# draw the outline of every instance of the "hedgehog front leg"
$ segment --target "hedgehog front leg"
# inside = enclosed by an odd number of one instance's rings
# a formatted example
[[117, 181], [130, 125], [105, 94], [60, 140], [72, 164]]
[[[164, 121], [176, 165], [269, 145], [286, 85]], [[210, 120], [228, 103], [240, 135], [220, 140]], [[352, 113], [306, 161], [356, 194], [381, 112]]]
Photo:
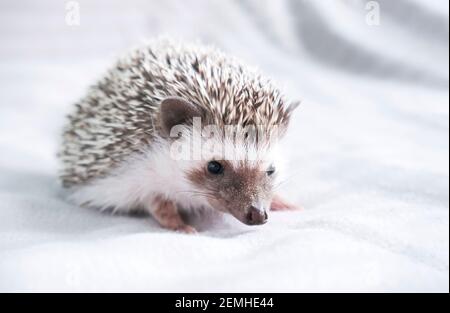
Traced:
[[271, 210], [274, 211], [296, 210], [301, 210], [302, 208], [301, 206], [295, 205], [290, 203], [286, 201], [281, 197], [279, 195], [275, 195], [272, 200], [271, 205]]
[[156, 197], [151, 204], [150, 208], [150, 212], [160, 225], [165, 228], [185, 233], [192, 234], [196, 233], [196, 229], [193, 227], [186, 224], [182, 219], [179, 213], [176, 205], [172, 201], [165, 199], [161, 197]]

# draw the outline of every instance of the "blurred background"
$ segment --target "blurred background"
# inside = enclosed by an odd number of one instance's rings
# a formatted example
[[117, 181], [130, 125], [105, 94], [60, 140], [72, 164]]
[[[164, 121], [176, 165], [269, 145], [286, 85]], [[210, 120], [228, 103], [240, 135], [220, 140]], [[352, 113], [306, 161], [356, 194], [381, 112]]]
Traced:
[[[110, 290], [205, 291], [296, 291], [327, 290], [448, 291], [449, 183], [449, 1], [391, 0], [240, 0], [48, 1], [0, 0], [0, 290]], [[166, 240], [180, 255], [169, 254], [151, 232], [144, 238], [126, 237], [157, 230], [157, 226], [143, 221], [104, 217], [72, 207], [64, 202], [56, 175], [58, 164], [55, 157], [65, 116], [90, 85], [101, 76], [117, 57], [147, 40], [161, 35], [211, 44], [256, 66], [283, 86], [289, 98], [303, 100], [286, 139], [286, 158], [298, 173], [282, 191], [293, 201], [306, 207], [302, 215], [278, 215], [267, 229], [271, 239], [257, 231], [244, 229], [227, 220], [214, 225], [198, 225], [205, 236], [230, 239], [219, 243], [198, 239]], [[261, 252], [271, 250], [283, 256], [285, 269], [274, 269], [272, 278], [233, 275], [247, 269], [244, 261], [253, 249], [261, 254], [256, 269], [277, 262], [273, 255]], [[197, 271], [199, 279], [194, 280], [184, 272], [168, 274], [155, 259], [176, 268], [180, 259]], [[112, 248], [86, 247], [83, 242], [100, 239]], [[186, 244], [194, 244], [202, 262], [181, 248]], [[104, 264], [124, 275], [101, 272]], [[127, 252], [132, 265], [113, 251]], [[143, 253], [149, 241], [158, 248]], [[275, 249], [274, 239], [286, 243]]]

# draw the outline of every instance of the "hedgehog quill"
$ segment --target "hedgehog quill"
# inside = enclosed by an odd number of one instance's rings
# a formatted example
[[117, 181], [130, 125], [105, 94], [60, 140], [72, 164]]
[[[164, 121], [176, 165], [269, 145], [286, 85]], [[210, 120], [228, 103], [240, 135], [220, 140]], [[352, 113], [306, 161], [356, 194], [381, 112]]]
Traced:
[[[59, 155], [62, 162], [61, 181], [69, 191], [69, 199], [78, 205], [119, 212], [143, 210], [151, 214], [160, 225], [171, 230], [193, 233], [197, 230], [184, 222], [179, 213], [180, 209], [193, 210], [205, 208], [228, 213], [247, 225], [260, 225], [266, 223], [269, 210], [296, 209], [275, 193], [278, 177], [277, 144], [287, 130], [291, 115], [297, 104], [287, 101], [279, 89], [268, 79], [255, 70], [211, 47], [175, 43], [169, 40], [157, 40], [133, 51], [118, 61], [101, 80], [91, 87], [85, 97], [77, 103], [73, 113], [68, 118]], [[195, 121], [204, 126], [195, 131]]]

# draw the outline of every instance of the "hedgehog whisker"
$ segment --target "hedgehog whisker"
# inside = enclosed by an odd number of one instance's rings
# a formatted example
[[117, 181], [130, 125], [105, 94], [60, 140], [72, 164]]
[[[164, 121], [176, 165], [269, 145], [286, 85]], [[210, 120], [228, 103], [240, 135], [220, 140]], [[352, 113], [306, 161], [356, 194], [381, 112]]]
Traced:
[[185, 193], [189, 194], [193, 196], [203, 196], [210, 199], [215, 199], [214, 195], [211, 193], [206, 192], [192, 191], [179, 191], [176, 193]]
[[273, 189], [274, 191], [277, 190], [282, 187], [287, 183], [291, 181], [293, 178], [297, 177], [297, 176], [300, 172], [301, 171], [297, 171], [290, 175], [286, 178], [274, 185]]

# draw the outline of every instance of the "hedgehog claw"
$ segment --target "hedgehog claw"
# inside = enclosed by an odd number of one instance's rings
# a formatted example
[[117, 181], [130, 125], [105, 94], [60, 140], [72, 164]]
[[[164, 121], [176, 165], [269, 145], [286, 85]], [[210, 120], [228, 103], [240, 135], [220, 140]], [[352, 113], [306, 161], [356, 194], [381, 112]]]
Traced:
[[181, 233], [188, 234], [197, 234], [197, 230], [193, 227], [185, 224], [177, 228], [176, 231]]

